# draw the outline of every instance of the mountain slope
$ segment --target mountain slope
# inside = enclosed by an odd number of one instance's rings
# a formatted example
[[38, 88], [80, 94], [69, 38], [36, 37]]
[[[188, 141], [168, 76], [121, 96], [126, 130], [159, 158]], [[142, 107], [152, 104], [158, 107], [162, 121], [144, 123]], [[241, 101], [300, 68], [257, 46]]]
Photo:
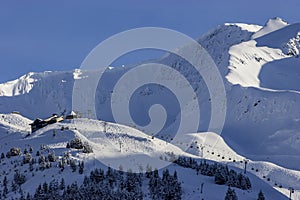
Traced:
[[[83, 175], [73, 170], [66, 164], [63, 171], [54, 161], [50, 167], [42, 168], [40, 163], [29, 164], [23, 163], [25, 155], [8, 158], [2, 158], [0, 164], [4, 174], [10, 183], [13, 178], [16, 171], [26, 174], [26, 181], [22, 186], [22, 190], [26, 193], [34, 194], [35, 190], [40, 183], [49, 182], [54, 179], [57, 180], [64, 178], [66, 184], [70, 184], [75, 181], [80, 185], [83, 181], [83, 177], [89, 174], [92, 169], [99, 168], [107, 168], [107, 166], [119, 169], [121, 165], [123, 170], [130, 169], [139, 171], [147, 169], [147, 166], [154, 168], [157, 161], [165, 163], [171, 173], [176, 170], [183, 189], [183, 199], [194, 199], [202, 197], [208, 199], [219, 199], [221, 194], [225, 196], [227, 186], [214, 184], [214, 178], [202, 175], [195, 175], [196, 171], [194, 169], [184, 168], [170, 162], [172, 158], [168, 152], [173, 152], [176, 156], [180, 155], [194, 158], [200, 161], [202, 160], [199, 156], [186, 153], [173, 145], [157, 138], [153, 139], [147, 135], [135, 129], [121, 125], [109, 123], [105, 123], [106, 128], [104, 133], [104, 122], [100, 121], [85, 119], [76, 119], [78, 120], [50, 125], [26, 137], [26, 127], [20, 132], [15, 131], [8, 133], [0, 132], [2, 144], [0, 148], [0, 152], [7, 152], [12, 147], [18, 147], [24, 150], [32, 151], [31, 155], [35, 158], [35, 153], [39, 152], [43, 157], [54, 153], [57, 161], [68, 157], [78, 162], [85, 161]], [[240, 189], [235, 189], [240, 199], [247, 199], [256, 198], [258, 191], [263, 190], [266, 198], [275, 199], [287, 199], [258, 177], [256, 174], [252, 174], [250, 168], [247, 175], [250, 179], [252, 184], [252, 189], [246, 192]], [[207, 141], [205, 145], [209, 146], [211, 141], [217, 139], [222, 143], [219, 147], [240, 159], [242, 157], [233, 152], [215, 133], [197, 133], [199, 134], [190, 135], [200, 143]], [[75, 138], [79, 138], [83, 141], [88, 142], [93, 148], [93, 153], [86, 154], [79, 149], [72, 149], [66, 148], [67, 143]], [[11, 122], [9, 126], [1, 121], [1, 125], [9, 129], [17, 124], [25, 124], [29, 121], [21, 116], [11, 115], [2, 115], [4, 119]], [[229, 163], [230, 168], [238, 171], [242, 171], [237, 164], [236, 167], [233, 162]], [[300, 177], [300, 174], [295, 173], [291, 175], [290, 181]], [[204, 184], [203, 194], [199, 190], [201, 184]], [[8, 197], [14, 197], [19, 196], [11, 192]], [[123, 141], [122, 142], [121, 152], [119, 146], [119, 140]], [[271, 171], [277, 167], [267, 167]], [[204, 153], [206, 158], [211, 158], [208, 154]], [[145, 199], [148, 199], [148, 194], [145, 194]], [[204, 139], [204, 137], [209, 137], [211, 140]], [[147, 156], [151, 157], [148, 163]], [[261, 167], [266, 167], [262, 162]], [[148, 180], [144, 179], [146, 185]], [[286, 176], [286, 174], [281, 174], [281, 176]], [[159, 159], [162, 155], [163, 160]], [[34, 170], [30, 170], [31, 166]]]
[[[294, 169], [300, 169], [295, 163], [300, 162], [298, 145], [299, 141], [298, 137], [300, 126], [298, 122], [300, 118], [298, 86], [297, 82], [299, 73], [299, 58], [283, 51], [288, 46], [296, 52], [299, 46], [297, 33], [300, 29], [299, 24], [281, 26], [282, 20], [277, 18], [270, 21], [265, 27], [243, 24], [227, 24], [220, 26], [201, 37], [198, 41], [208, 52], [217, 64], [225, 85], [227, 98], [227, 105], [226, 120], [222, 135], [229, 144], [237, 151], [256, 159], [255, 155], [260, 158], [269, 157], [272, 162]], [[72, 95], [74, 81], [86, 80], [96, 73], [78, 70], [68, 72], [55, 72], [31, 73], [12, 83], [1, 85], [0, 110], [4, 112], [19, 111], [27, 117], [33, 119], [37, 117], [45, 118], [54, 113], [70, 112], [72, 108]], [[176, 98], [172, 92], [166, 88], [154, 84], [140, 87], [133, 95], [130, 110], [132, 117], [138, 124], [143, 126], [148, 124], [150, 119], [148, 115], [149, 108], [154, 104], [160, 104], [165, 107], [168, 114], [166, 123], [160, 134], [167, 132], [171, 135], [176, 132], [180, 121], [179, 113], [180, 109]], [[201, 121], [198, 131], [206, 131], [211, 117], [211, 98], [205, 81], [195, 72], [190, 64], [172, 53], [157, 61], [172, 67], [184, 75], [196, 92], [200, 108]], [[128, 67], [122, 68], [110, 68], [105, 72], [99, 83], [95, 101], [97, 115], [99, 119], [114, 122], [111, 107], [111, 93], [120, 77], [132, 68]], [[81, 114], [88, 117], [92, 106], [83, 104], [84, 110]], [[264, 31], [259, 37], [255, 34]], [[279, 134], [287, 132], [291, 134]], [[278, 148], [272, 148], [275, 144]], [[192, 108], [189, 112], [194, 112]], [[277, 159], [280, 154], [281, 159]]]
[[[199, 143], [207, 143], [213, 138], [214, 143], [210, 143], [210, 154], [213, 149], [219, 153], [227, 150], [226, 155], [238, 159], [246, 158], [251, 160], [250, 165], [258, 168], [273, 169], [269, 173], [288, 186], [297, 183], [299, 170], [300, 154], [300, 118], [299, 61], [299, 38], [300, 28], [299, 24], [288, 24], [278, 18], [268, 20], [265, 26], [252, 25], [237, 23], [228, 23], [218, 27], [199, 38], [198, 41], [210, 55], [219, 69], [226, 91], [227, 103], [218, 107], [226, 106], [226, 117], [224, 127], [220, 138], [208, 134], [206, 138], [196, 134], [191, 137], [190, 133], [186, 133], [180, 138], [181, 142], [187, 140], [184, 147], [177, 141], [172, 141], [179, 126], [181, 109], [177, 97], [170, 89], [158, 84], [151, 84], [140, 86], [130, 98], [129, 112], [134, 122], [140, 126], [147, 126], [152, 120], [149, 111], [152, 106], [158, 104], [165, 108], [167, 115], [166, 122], [162, 129], [155, 135], [157, 142], [150, 141], [147, 130], [140, 132], [127, 128], [123, 129], [121, 125], [108, 125], [116, 131], [111, 135], [104, 135], [100, 128], [105, 122], [78, 120], [79, 127], [68, 124], [59, 124], [47, 127], [26, 139], [36, 141], [35, 148], [39, 148], [41, 138], [43, 142], [48, 143], [54, 131], [64, 126], [71, 128], [60, 138], [49, 146], [63, 153], [67, 141], [76, 136], [92, 144], [97, 152], [106, 149], [105, 153], [96, 155], [92, 159], [97, 158], [117, 167], [120, 163], [114, 163], [116, 156], [118, 161], [124, 161], [124, 165], [135, 163], [135, 170], [139, 169], [139, 160], [157, 158], [167, 150], [180, 154], [198, 157], [202, 155], [199, 150], [189, 149], [190, 143], [196, 138]], [[84, 71], [77, 69], [69, 72], [53, 72], [29, 73], [17, 80], [6, 83], [0, 84], [0, 110], [3, 114], [18, 111], [27, 118], [33, 120], [38, 117], [45, 118], [54, 113], [63, 114], [73, 111], [72, 98], [73, 86], [75, 81], [87, 81], [98, 74], [92, 71]], [[190, 85], [180, 85], [182, 91], [191, 86], [196, 94], [194, 100], [200, 104], [200, 119], [198, 132], [207, 132], [212, 115], [211, 111], [212, 101], [210, 89], [204, 79], [213, 79], [213, 75], [204, 78], [185, 60], [175, 54], [169, 54], [154, 62], [167, 65], [175, 69], [186, 78]], [[110, 67], [105, 71], [99, 83], [95, 97], [95, 107], [98, 119], [110, 122], [115, 122], [112, 110], [112, 96], [114, 88], [121, 77], [136, 66], [129, 67]], [[30, 120], [14, 115], [3, 115], [0, 128], [2, 133], [1, 142], [6, 143], [14, 139], [14, 133], [18, 133], [17, 142], [28, 133]], [[82, 101], [81, 116], [89, 118], [94, 105], [87, 105]], [[187, 106], [185, 110], [187, 119], [191, 118], [195, 108]], [[224, 160], [209, 154], [207, 158], [219, 161]], [[138, 158], [126, 163], [126, 158], [133, 155]], [[185, 126], [190, 127], [194, 126], [194, 120], [189, 120]], [[290, 177], [286, 183], [280, 172]], [[169, 79], [175, 83], [180, 83], [170, 74]], [[124, 151], [125, 157], [118, 157], [120, 149]], [[2, 151], [9, 151], [10, 146], [5, 144]], [[223, 139], [232, 149], [224, 148]], [[166, 71], [156, 71], [157, 74], [166, 74]], [[187, 49], [192, 56], [195, 49]], [[126, 95], [120, 93], [119, 102]], [[82, 156], [73, 152], [75, 156]], [[143, 77], [134, 77], [138, 80]], [[134, 127], [133, 125], [119, 122]]]

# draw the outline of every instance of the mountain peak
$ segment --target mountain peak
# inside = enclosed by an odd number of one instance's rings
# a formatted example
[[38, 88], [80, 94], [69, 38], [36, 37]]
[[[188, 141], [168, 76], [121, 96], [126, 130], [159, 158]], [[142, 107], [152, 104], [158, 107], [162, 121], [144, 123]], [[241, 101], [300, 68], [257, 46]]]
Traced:
[[223, 25], [228, 26], [235, 26], [241, 28], [241, 30], [247, 31], [250, 32], [254, 32], [252, 33], [256, 32], [262, 28], [262, 26], [253, 24], [239, 23], [226, 23]]
[[274, 31], [275, 31], [284, 27], [290, 24], [287, 23], [287, 22], [282, 19], [278, 17], [276, 17], [268, 20], [264, 26], [251, 37], [254, 39], [255, 39], [262, 36]]
[[0, 96], [16, 96], [28, 93], [32, 88], [33, 87], [33, 83], [37, 80], [33, 78], [34, 73], [32, 72], [30, 72], [15, 80], [9, 81], [10, 82], [0, 84]]

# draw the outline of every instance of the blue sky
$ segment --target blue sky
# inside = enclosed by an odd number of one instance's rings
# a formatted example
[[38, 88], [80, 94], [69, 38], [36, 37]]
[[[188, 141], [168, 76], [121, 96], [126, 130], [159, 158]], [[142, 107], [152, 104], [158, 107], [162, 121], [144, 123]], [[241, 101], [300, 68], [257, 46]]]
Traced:
[[[272, 1], [255, 0], [251, 1], [235, 0], [220, 1], [212, 0], [199, 1], [159, 0], [119, 0], [104, 1], [86, 0], [53, 0], [49, 1], [33, 0], [22, 1], [12, 0], [0, 0], [0, 82], [11, 80], [31, 71], [62, 70], [70, 70], [79, 67], [81, 63], [88, 53], [99, 43], [112, 35], [125, 30], [139, 27], [152, 26], [170, 28], [186, 34], [194, 38], [198, 37], [206, 31], [226, 22], [243, 22], [263, 25], [268, 19], [278, 16], [291, 23], [300, 22], [299, 10], [300, 6], [300, 0]], [[122, 59], [126, 63], [133, 62], [131, 57]], [[150, 57], [156, 54], [152, 53]]]

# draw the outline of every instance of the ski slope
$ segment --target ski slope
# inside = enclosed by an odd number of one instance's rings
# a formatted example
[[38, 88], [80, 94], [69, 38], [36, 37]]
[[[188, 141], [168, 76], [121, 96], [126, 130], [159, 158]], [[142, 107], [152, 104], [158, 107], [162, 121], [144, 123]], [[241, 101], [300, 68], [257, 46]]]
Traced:
[[[239, 161], [245, 158], [232, 151], [219, 136], [213, 133], [197, 133], [188, 135], [196, 142], [204, 146], [204, 153], [191, 151], [185, 152], [173, 145], [157, 138], [153, 138], [135, 129], [121, 125], [110, 123], [105, 123], [106, 128], [104, 133], [104, 122], [100, 121], [82, 118], [46, 126], [27, 137], [24, 133], [15, 131], [8, 134], [1, 131], [1, 145], [0, 151], [4, 152], [8, 151], [10, 147], [19, 147], [22, 149], [32, 146], [33, 149], [39, 149], [42, 144], [46, 146], [44, 153], [51, 152], [55, 152], [56, 156], [60, 157], [68, 153], [73, 159], [85, 161], [85, 169], [84, 174], [88, 175], [90, 170], [96, 167], [105, 168], [108, 166], [118, 169], [121, 165], [124, 170], [131, 169], [137, 172], [143, 171], [149, 165], [155, 168], [155, 164], [163, 162], [170, 171], [176, 170], [181, 181], [183, 189], [183, 199], [196, 199], [200, 197], [210, 199], [219, 199], [221, 195], [225, 195], [227, 187], [223, 185], [216, 185], [213, 178], [201, 175], [195, 175], [195, 170], [183, 168], [170, 162], [170, 158], [168, 152], [172, 152], [176, 155], [192, 157], [200, 160], [204, 158], [210, 160], [214, 160], [226, 163], [223, 159], [215, 157], [210, 155], [210, 151], [220, 152], [227, 157], [231, 157]], [[67, 184], [75, 181], [82, 183], [82, 175], [72, 172], [67, 167], [64, 171], [57, 174], [58, 165], [44, 171], [35, 171], [33, 176], [27, 174], [27, 180], [23, 186], [22, 189], [33, 194], [39, 183], [51, 180], [53, 178], [59, 179], [64, 177]], [[273, 185], [260, 179], [259, 175], [248, 169], [248, 175], [253, 186], [252, 189], [246, 192], [239, 189], [235, 189], [240, 199], [247, 199], [256, 198], [258, 191], [263, 190], [266, 198], [275, 199], [285, 199], [284, 196], [272, 188]], [[279, 178], [290, 176], [288, 184], [293, 184], [300, 179], [300, 174], [282, 170], [278, 170], [278, 166], [268, 164], [261, 162], [250, 161], [250, 164], [261, 169], [265, 168], [270, 173]], [[79, 138], [87, 142], [92, 145], [94, 152], [90, 154], [84, 154], [79, 150], [66, 148], [67, 142], [75, 138]], [[4, 121], [0, 121], [1, 125], [9, 129], [19, 124], [25, 125], [29, 120], [23, 117], [12, 114], [3, 115], [5, 120], [11, 122], [6, 125]], [[232, 168], [238, 170], [243, 170], [241, 166], [228, 161], [228, 165]], [[8, 176], [8, 180], [12, 178], [13, 171], [7, 171], [3, 169]], [[19, 171], [27, 171], [27, 165], [17, 167]], [[200, 185], [204, 183], [204, 189], [202, 195], [200, 192]], [[2, 162], [1, 165], [8, 167], [11, 163]], [[216, 140], [218, 141], [217, 149], [212, 147]], [[121, 151], [118, 141], [122, 140], [122, 146]], [[296, 187], [296, 195], [299, 195]], [[12, 159], [18, 160], [18, 157]], [[60, 129], [64, 126], [64, 130]]]

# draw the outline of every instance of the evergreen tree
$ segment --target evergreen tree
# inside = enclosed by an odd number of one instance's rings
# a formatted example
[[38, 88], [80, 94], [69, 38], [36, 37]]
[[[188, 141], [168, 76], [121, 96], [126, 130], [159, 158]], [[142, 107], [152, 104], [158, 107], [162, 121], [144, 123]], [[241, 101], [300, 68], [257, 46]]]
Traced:
[[4, 198], [5, 200], [7, 193], [8, 195], [8, 189], [7, 185], [8, 181], [7, 182], [7, 177], [5, 176], [3, 180], [3, 188], [2, 195]]
[[49, 162], [55, 162], [56, 160], [55, 152], [50, 153], [48, 154], [48, 158]]
[[225, 200], [238, 200], [237, 196], [234, 190], [229, 187], [228, 188], [228, 189], [226, 193]]
[[34, 195], [34, 199], [40, 200], [45, 199], [44, 191], [43, 190], [41, 184], [39, 184], [38, 189], [37, 187], [36, 191]]
[[222, 185], [226, 183], [228, 179], [228, 176], [224, 167], [220, 165], [216, 171], [215, 174], [215, 183], [218, 184]]
[[76, 164], [74, 159], [71, 159], [70, 162], [70, 166], [72, 170], [72, 172], [75, 172], [77, 168]]
[[40, 163], [38, 164], [44, 164], [46, 161], [44, 156], [42, 155], [40, 155], [39, 158], [38, 162]]
[[258, 200], [265, 200], [264, 194], [263, 193], [261, 189], [258, 194]]
[[11, 185], [12, 191], [16, 192], [17, 189], [17, 185], [15, 181], [12, 181]]
[[83, 199], [79, 197], [82, 195], [80, 195], [78, 187], [76, 180], [75, 182], [71, 184], [70, 190], [71, 190], [70, 196], [71, 198], [69, 199]]
[[44, 182], [43, 185], [43, 193], [47, 194], [48, 192], [48, 186], [47, 182]]
[[79, 165], [79, 174], [83, 174], [84, 165], [84, 161], [80, 162], [79, 161], [78, 167]]
[[245, 178], [247, 189], [251, 189], [252, 186], [249, 178], [247, 177], [245, 177]]
[[7, 178], [7, 176], [4, 176], [3, 183], [4, 188], [6, 185], [7, 187], [7, 181], [8, 183]]
[[110, 188], [111, 186], [111, 189], [116, 181], [116, 175], [110, 166], [109, 168], [108, 166], [108, 169], [106, 175], [106, 179], [109, 185]]
[[163, 172], [162, 183], [162, 199], [166, 200], [177, 199], [181, 199], [181, 188], [180, 184], [177, 179], [177, 173], [174, 173], [173, 177], [172, 174], [171, 176], [168, 169], [167, 169]]
[[245, 190], [248, 189], [248, 185], [246, 179], [246, 178], [243, 174], [239, 173], [237, 178], [238, 178], [239, 185], [238, 183], [237, 187], [243, 189], [241, 190]]
[[25, 175], [18, 172], [17, 171], [14, 175], [14, 182], [18, 185], [20, 186], [21, 185], [26, 182], [26, 178]]
[[30, 193], [28, 191], [26, 198], [26, 200], [31, 200], [32, 199]]
[[236, 187], [237, 181], [237, 173], [233, 170], [231, 169], [229, 172], [227, 184], [227, 186], [234, 187]]
[[86, 142], [85, 144], [84, 142], [83, 149], [83, 153], [93, 153], [93, 150], [91, 145]]
[[64, 190], [65, 188], [65, 183], [64, 178], [62, 178], [60, 184], [59, 188], [60, 190]]
[[149, 184], [149, 190], [151, 199], [156, 200], [161, 199], [161, 180], [159, 176], [158, 171], [156, 168], [151, 175], [150, 177]]
[[152, 167], [148, 164], [147, 163], [146, 170], [146, 177], [149, 178], [150, 178], [153, 172], [152, 171]]
[[52, 198], [52, 199], [56, 199], [59, 198], [59, 185], [57, 180], [52, 180], [49, 185], [48, 196]]
[[174, 171], [173, 180], [174, 180], [173, 185], [175, 193], [174, 195], [174, 199], [181, 199], [182, 194], [182, 190], [180, 182], [178, 180], [177, 173], [178, 172]]
[[20, 186], [19, 192], [20, 196], [19, 200], [25, 200], [24, 192], [23, 191], [21, 187]]
[[33, 148], [34, 147], [30, 146], [29, 151], [31, 154], [33, 152]]
[[33, 165], [34, 161], [32, 159], [31, 162], [29, 164], [29, 171], [33, 172], [31, 171], [35, 170], [33, 169]]
[[90, 178], [92, 182], [99, 183], [103, 181], [105, 177], [104, 175], [104, 171], [101, 169], [96, 169], [90, 173]]
[[24, 154], [23, 159], [23, 164], [26, 164], [31, 162], [32, 158], [31, 154], [27, 152], [28, 153]]

